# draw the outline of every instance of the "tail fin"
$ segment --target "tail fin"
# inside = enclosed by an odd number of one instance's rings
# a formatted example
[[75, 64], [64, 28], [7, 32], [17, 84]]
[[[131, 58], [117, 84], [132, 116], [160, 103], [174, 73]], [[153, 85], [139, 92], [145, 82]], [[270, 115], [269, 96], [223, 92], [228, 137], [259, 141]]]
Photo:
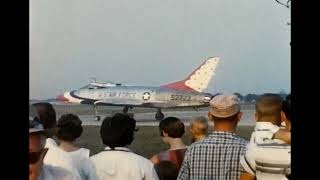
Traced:
[[196, 69], [186, 78], [184, 80], [163, 85], [161, 87], [178, 90], [190, 91], [194, 91], [201, 92], [205, 89], [206, 89], [213, 75], [217, 65], [220, 59], [219, 57], [213, 57], [208, 59], [203, 63]]

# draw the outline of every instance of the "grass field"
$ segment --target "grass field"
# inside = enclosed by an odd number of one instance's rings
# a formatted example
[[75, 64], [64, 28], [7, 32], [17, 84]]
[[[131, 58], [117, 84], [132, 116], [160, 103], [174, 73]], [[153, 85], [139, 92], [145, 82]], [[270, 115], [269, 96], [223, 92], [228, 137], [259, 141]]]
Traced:
[[[168, 146], [163, 143], [160, 137], [158, 127], [154, 126], [139, 126], [139, 131], [135, 133], [135, 138], [132, 144], [129, 146], [134, 152], [147, 158], [149, 158], [153, 155], [168, 148]], [[90, 154], [92, 155], [97, 153], [103, 150], [104, 146], [101, 140], [99, 131], [101, 127], [95, 126], [84, 126], [84, 130], [82, 135], [75, 144], [79, 145], [81, 147], [87, 148], [91, 150]], [[237, 134], [245, 139], [249, 140], [252, 130], [253, 132], [253, 126], [239, 126], [237, 130]], [[190, 144], [191, 137], [188, 129], [183, 138], [183, 142], [188, 145]], [[189, 127], [186, 128], [189, 129]]]

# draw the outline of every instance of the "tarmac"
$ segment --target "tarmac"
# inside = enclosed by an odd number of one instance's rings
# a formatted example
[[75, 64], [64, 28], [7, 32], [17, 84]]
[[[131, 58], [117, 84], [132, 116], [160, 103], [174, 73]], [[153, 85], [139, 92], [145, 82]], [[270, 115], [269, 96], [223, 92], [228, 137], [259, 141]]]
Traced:
[[[172, 111], [168, 112], [163, 112], [166, 118], [172, 116], [180, 118], [185, 124], [185, 125], [189, 125], [191, 120], [195, 117], [202, 116], [207, 117], [208, 111]], [[144, 113], [134, 113], [134, 118], [137, 122], [137, 126], [158, 126], [160, 121], [156, 120], [155, 119], [155, 112], [148, 112]], [[93, 125], [100, 126], [104, 117], [109, 116], [113, 115], [111, 114], [99, 115], [101, 116], [101, 120], [96, 122], [94, 114], [90, 114], [92, 115], [80, 115], [79, 118], [83, 121], [83, 125]], [[251, 126], [255, 124], [254, 117], [254, 111], [252, 110], [245, 110], [241, 112], [243, 112], [243, 116], [238, 125], [249, 126]]]
[[[63, 105], [56, 104], [54, 107], [56, 111], [58, 119], [62, 115], [67, 113], [71, 113], [79, 116], [83, 123], [83, 125], [97, 126], [101, 125], [102, 121], [106, 116], [110, 116], [118, 112], [122, 112], [122, 108], [120, 107], [106, 106], [102, 106], [98, 107], [98, 114], [101, 118], [100, 122], [95, 120], [95, 114], [92, 106], [88, 105], [72, 105], [74, 104], [67, 105]], [[194, 109], [190, 108], [178, 109], [161, 109], [165, 117], [173, 116], [181, 119], [185, 124], [185, 125], [189, 125], [191, 120], [196, 117], [201, 116], [207, 117], [208, 112], [209, 110], [209, 107], [201, 108]], [[152, 108], [134, 108], [129, 110], [129, 113], [133, 114], [134, 118], [137, 122], [137, 126], [159, 126], [159, 121], [155, 119], [156, 109]], [[253, 126], [255, 123], [254, 117], [255, 107], [253, 103], [249, 103], [245, 104], [241, 104], [241, 111], [243, 112], [243, 116], [238, 125], [243, 126]]]

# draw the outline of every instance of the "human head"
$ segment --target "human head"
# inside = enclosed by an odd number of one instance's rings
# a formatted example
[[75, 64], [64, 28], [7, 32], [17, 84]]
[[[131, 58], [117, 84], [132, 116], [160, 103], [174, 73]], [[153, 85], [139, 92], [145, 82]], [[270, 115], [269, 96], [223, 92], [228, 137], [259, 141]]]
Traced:
[[56, 127], [57, 122], [56, 117], [56, 113], [52, 105], [52, 104], [45, 102], [42, 102], [38, 103], [32, 104], [36, 109], [42, 124], [43, 124], [44, 129], [51, 129]]
[[160, 161], [159, 163], [155, 164], [155, 166], [154, 167], [156, 171], [159, 178], [159, 180], [176, 180], [178, 176], [179, 170], [177, 166], [173, 163], [170, 161]]
[[179, 119], [175, 117], [168, 117], [159, 122], [159, 127], [160, 135], [165, 143], [166, 141], [167, 143], [167, 139], [170, 138], [181, 138], [185, 132], [185, 127], [182, 121]]
[[289, 94], [283, 102], [282, 105], [281, 116], [281, 120], [285, 122], [286, 126], [286, 128], [289, 132], [291, 129], [291, 122], [292, 118], [291, 103], [291, 95]]
[[100, 134], [104, 145], [108, 146], [113, 149], [113, 148], [118, 147], [123, 147], [131, 144], [134, 138], [134, 131], [138, 131], [135, 129], [136, 123], [136, 121], [128, 115], [123, 113], [116, 113], [115, 115], [111, 117], [106, 117], [103, 121], [100, 130]]
[[79, 118], [79, 117], [73, 114], [64, 114], [66, 115], [62, 115], [58, 121], [57, 128], [58, 126], [57, 135], [58, 139], [61, 140], [69, 142], [73, 142], [74, 141], [81, 136], [81, 135], [83, 131], [82, 125], [82, 121]]
[[236, 95], [232, 94], [222, 94], [215, 96], [210, 102], [210, 110], [208, 113], [209, 120], [213, 121], [214, 123], [214, 130], [232, 132], [234, 132], [236, 128], [237, 124], [240, 120], [242, 116], [241, 108], [239, 103], [239, 99]]
[[202, 139], [206, 136], [208, 132], [208, 128], [209, 126], [208, 121], [205, 117], [201, 116], [193, 119], [192, 120], [190, 124], [190, 131], [195, 141], [201, 140]]
[[46, 139], [44, 135], [44, 131], [43, 126], [39, 123], [33, 120], [29, 119], [29, 179], [37, 179], [40, 173], [42, 166], [43, 160], [47, 151], [48, 150], [44, 148]]
[[281, 123], [281, 119], [282, 99], [278, 94], [267, 93], [262, 95], [261, 95], [258, 99], [256, 103], [256, 111], [255, 115], [257, 122], [270, 122], [274, 124], [279, 126]]

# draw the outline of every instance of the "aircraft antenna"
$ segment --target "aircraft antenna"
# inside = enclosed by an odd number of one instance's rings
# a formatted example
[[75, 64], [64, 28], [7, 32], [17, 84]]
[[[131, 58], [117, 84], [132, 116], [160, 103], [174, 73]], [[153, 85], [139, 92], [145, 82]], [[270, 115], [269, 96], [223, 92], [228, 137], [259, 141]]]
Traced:
[[91, 77], [90, 79], [90, 83], [95, 83], [96, 82], [96, 78], [95, 77]]

